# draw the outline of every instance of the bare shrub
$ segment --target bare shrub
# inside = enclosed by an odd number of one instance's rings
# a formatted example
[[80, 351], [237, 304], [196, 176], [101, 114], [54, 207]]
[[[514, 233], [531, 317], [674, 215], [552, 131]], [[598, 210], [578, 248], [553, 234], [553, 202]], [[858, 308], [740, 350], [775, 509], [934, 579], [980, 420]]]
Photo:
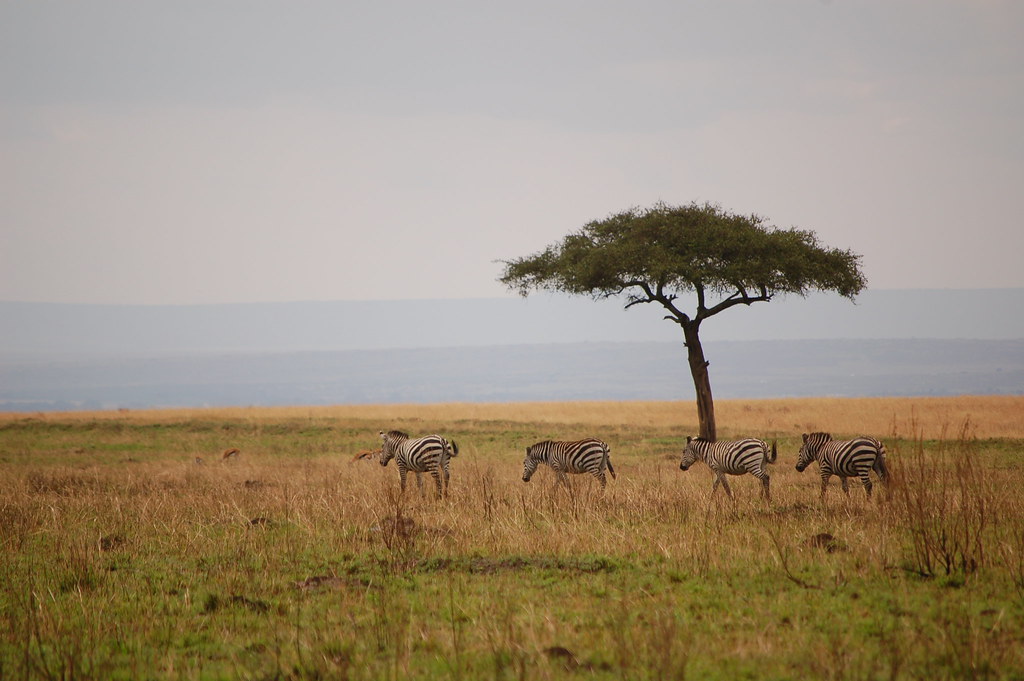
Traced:
[[942, 442], [940, 446], [926, 454], [922, 439], [914, 438], [909, 452], [896, 458], [894, 492], [895, 521], [910, 533], [911, 570], [927, 577], [942, 575], [967, 578], [986, 562], [985, 537], [994, 503], [994, 491], [984, 472], [977, 464], [977, 443], [971, 432], [969, 419], [964, 421], [956, 439]]
[[418, 542], [422, 533], [421, 527], [411, 515], [406, 495], [390, 487], [380, 493], [382, 502], [380, 506], [384, 512], [378, 519], [378, 523], [371, 527], [371, 536], [378, 537], [387, 552], [390, 566], [396, 569], [401, 569], [414, 561], [418, 554]]

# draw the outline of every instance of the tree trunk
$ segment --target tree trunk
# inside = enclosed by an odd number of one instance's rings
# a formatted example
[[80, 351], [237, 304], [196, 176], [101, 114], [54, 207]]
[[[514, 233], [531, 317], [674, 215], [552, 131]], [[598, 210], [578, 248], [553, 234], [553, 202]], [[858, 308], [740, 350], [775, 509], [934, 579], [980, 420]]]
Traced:
[[705, 359], [699, 336], [699, 323], [691, 323], [683, 325], [685, 341], [690, 369], [695, 388], [700, 437], [713, 441], [716, 439], [716, 426], [713, 400], [708, 369], [709, 364]]

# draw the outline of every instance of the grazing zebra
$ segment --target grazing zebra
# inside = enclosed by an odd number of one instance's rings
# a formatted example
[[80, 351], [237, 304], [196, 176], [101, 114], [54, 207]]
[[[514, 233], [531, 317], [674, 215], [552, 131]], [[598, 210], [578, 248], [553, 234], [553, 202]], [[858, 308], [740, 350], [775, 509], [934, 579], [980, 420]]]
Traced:
[[775, 463], [777, 456], [777, 445], [773, 440], [770, 451], [765, 441], [753, 438], [731, 441], [711, 441], [700, 437], [694, 438], [688, 437], [680, 463], [680, 469], [686, 471], [697, 460], [702, 460], [711, 468], [715, 475], [712, 491], [713, 495], [720, 483], [730, 498], [734, 497], [724, 475], [739, 475], [750, 473], [761, 481], [763, 498], [770, 499], [770, 477], [766, 469], [767, 464]]
[[438, 496], [442, 496], [442, 471], [443, 473], [443, 493], [446, 495], [450, 478], [449, 467], [449, 459], [458, 455], [458, 445], [453, 441], [449, 441], [438, 435], [431, 435], [410, 440], [409, 434], [395, 430], [386, 432], [380, 431], [382, 447], [379, 459], [381, 466], [385, 466], [394, 457], [399, 471], [402, 490], [404, 493], [407, 471], [415, 472], [418, 489], [422, 490], [421, 473], [429, 472], [435, 480]]
[[603, 489], [606, 485], [605, 466], [614, 479], [616, 475], [610, 459], [610, 448], [604, 441], [591, 438], [572, 442], [550, 441], [543, 441], [527, 447], [524, 463], [523, 481], [528, 483], [540, 463], [546, 463], [554, 470], [559, 481], [568, 484], [566, 473], [578, 474], [589, 473], [598, 479]]
[[873, 486], [868, 474], [874, 469], [882, 482], [888, 482], [888, 471], [885, 460], [885, 447], [881, 442], [873, 438], [864, 436], [846, 441], [833, 440], [830, 434], [822, 432], [803, 434], [803, 444], [799, 452], [796, 470], [801, 473], [812, 461], [818, 461], [821, 478], [821, 498], [824, 499], [829, 479], [833, 475], [839, 476], [843, 491], [849, 495], [847, 478], [856, 476], [860, 479], [870, 499]]

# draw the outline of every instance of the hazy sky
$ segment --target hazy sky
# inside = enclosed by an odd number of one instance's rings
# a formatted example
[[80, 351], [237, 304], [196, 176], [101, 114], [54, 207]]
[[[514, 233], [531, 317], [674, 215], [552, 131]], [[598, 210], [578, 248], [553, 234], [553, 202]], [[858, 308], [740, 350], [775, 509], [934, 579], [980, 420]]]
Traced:
[[386, 2], [0, 1], [0, 300], [111, 303], [177, 303], [490, 297], [512, 295], [495, 281], [502, 268], [495, 261], [534, 253], [590, 220], [633, 206], [710, 201], [734, 212], [762, 214], [777, 226], [814, 229], [825, 244], [861, 252], [871, 288], [1024, 287], [1024, 232], [1019, 205], [1024, 192], [1024, 3], [1017, 0], [729, 0], [636, 2]]

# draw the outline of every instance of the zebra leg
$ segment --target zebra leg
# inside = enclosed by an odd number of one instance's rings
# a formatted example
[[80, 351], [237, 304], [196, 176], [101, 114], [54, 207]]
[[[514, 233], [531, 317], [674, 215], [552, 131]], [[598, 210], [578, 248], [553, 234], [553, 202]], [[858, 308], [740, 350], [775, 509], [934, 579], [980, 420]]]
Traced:
[[423, 491], [421, 475], [419, 471], [415, 471], [416, 480], [417, 484], [418, 491], [421, 496]]
[[762, 497], [770, 501], [770, 477], [767, 472], [763, 472], [759, 475], [755, 474], [755, 477], [759, 478], [762, 484]]
[[603, 470], [598, 469], [592, 473], [598, 480], [600, 483], [603, 490], [606, 486], [606, 476]]
[[822, 501], [824, 501], [828, 485], [829, 479], [832, 473], [822, 472], [821, 477], [821, 486], [820, 497]]
[[850, 493], [849, 491], [848, 480], [846, 476], [840, 476], [842, 490], [848, 498]]
[[557, 481], [563, 484], [568, 488], [569, 486], [569, 482], [565, 472], [560, 469], [556, 468], [555, 470]]
[[860, 478], [863, 485], [866, 491], [868, 499], [870, 499], [872, 495], [872, 491], [873, 485], [870, 479], [869, 475], [869, 471], [866, 469], [860, 473]]
[[406, 482], [407, 470], [403, 466], [399, 466], [400, 484], [400, 488], [403, 494], [406, 488]]
[[434, 468], [431, 472], [431, 474], [434, 479], [437, 492], [437, 496], [439, 499], [443, 497], [442, 485], [442, 481], [443, 471], [439, 468]]
[[718, 477], [720, 480], [722, 486], [731, 500], [733, 497], [730, 487], [725, 477], [724, 473], [718, 473]]

